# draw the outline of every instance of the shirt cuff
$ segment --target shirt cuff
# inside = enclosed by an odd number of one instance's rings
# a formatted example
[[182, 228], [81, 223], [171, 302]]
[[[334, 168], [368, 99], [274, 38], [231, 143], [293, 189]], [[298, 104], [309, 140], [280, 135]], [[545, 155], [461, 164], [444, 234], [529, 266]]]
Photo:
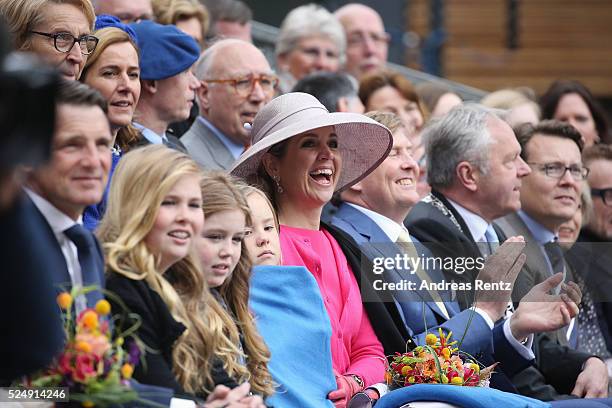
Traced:
[[483, 310], [477, 307], [474, 307], [474, 311], [477, 313], [484, 319], [488, 326], [491, 331], [494, 327], [494, 323], [488, 314]]
[[172, 398], [170, 402], [170, 408], [196, 408], [196, 405], [194, 401], [185, 399], [176, 398]]
[[384, 396], [385, 394], [389, 392], [389, 387], [384, 383], [375, 383], [377, 384], [373, 384], [368, 387], [366, 387], [366, 391], [368, 389], [373, 389], [377, 391], [380, 397]]
[[523, 357], [528, 360], [532, 360], [536, 358], [532, 350], [534, 335], [530, 334], [527, 338], [527, 340], [524, 344], [515, 339], [511, 332], [510, 325], [510, 319], [506, 319], [503, 324], [503, 328], [504, 336], [517, 352]]

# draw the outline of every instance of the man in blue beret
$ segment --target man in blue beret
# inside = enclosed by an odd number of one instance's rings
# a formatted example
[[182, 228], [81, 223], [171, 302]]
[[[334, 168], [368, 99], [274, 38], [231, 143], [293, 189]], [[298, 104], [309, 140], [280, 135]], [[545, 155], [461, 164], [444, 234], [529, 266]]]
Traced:
[[129, 25], [137, 34], [140, 53], [141, 85], [141, 93], [135, 114], [134, 125], [143, 133], [143, 143], [162, 144], [186, 152], [185, 148], [177, 138], [172, 135], [166, 133], [169, 124], [187, 119], [195, 98], [195, 91], [199, 86], [199, 82], [191, 72], [191, 67], [198, 59], [200, 50], [196, 41], [173, 25], [163, 25], [150, 21], [143, 21]]

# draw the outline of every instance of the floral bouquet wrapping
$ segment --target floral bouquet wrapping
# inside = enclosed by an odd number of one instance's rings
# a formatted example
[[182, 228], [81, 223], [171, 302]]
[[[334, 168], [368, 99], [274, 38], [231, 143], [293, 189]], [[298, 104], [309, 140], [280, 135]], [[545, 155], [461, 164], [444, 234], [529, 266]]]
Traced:
[[426, 337], [426, 345], [415, 347], [412, 351], [404, 353], [397, 353], [390, 358], [386, 373], [386, 382], [393, 389], [416, 384], [450, 384], [460, 386], [487, 386], [495, 365], [483, 369], [474, 358], [454, 347], [457, 341], [450, 341], [453, 332], [449, 332], [446, 336], [439, 328], [439, 336], [429, 333]]
[[[75, 298], [97, 289], [89, 287], [87, 288], [74, 288], [70, 293], [64, 292], [57, 295], [57, 301], [61, 309], [66, 339], [64, 350], [54, 360], [50, 366], [36, 374], [25, 379], [20, 385], [26, 387], [68, 387], [70, 401], [86, 407], [106, 407], [113, 404], [121, 404], [139, 400], [137, 393], [130, 386], [129, 381], [140, 356], [139, 340], [134, 335], [139, 323], [120, 333], [112, 334], [113, 319], [110, 315], [111, 309], [110, 303], [105, 300], [98, 301], [94, 309], [89, 308], [74, 316], [72, 305]], [[125, 351], [124, 344], [127, 338], [130, 343]], [[143, 401], [143, 404], [150, 405], [149, 401]]]

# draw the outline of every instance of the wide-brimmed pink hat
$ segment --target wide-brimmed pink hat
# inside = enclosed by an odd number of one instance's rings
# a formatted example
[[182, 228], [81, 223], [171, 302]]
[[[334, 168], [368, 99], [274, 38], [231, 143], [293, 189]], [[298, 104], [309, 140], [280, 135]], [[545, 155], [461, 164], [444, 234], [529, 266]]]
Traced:
[[342, 168], [336, 191], [341, 190], [361, 180], [379, 165], [387, 156], [392, 146], [393, 141], [391, 133], [385, 126], [361, 114], [336, 112], [330, 113], [313, 95], [296, 92], [282, 95], [275, 98], [262, 108], [255, 117], [251, 131], [252, 146], [242, 154], [231, 170], [232, 175], [245, 178], [257, 173], [264, 155], [274, 145], [295, 136], [321, 127], [334, 126], [338, 141], [338, 149], [342, 158]]

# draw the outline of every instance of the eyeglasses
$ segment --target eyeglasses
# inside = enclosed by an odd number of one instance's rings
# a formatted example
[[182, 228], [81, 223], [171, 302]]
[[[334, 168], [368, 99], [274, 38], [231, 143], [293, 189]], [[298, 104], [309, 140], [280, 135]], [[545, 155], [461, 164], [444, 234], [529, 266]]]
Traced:
[[385, 33], [367, 33], [357, 32], [350, 34], [347, 38], [347, 46], [349, 47], [360, 46], [366, 43], [367, 39], [376, 44], [385, 44], [389, 43], [390, 39], [389, 34]]
[[78, 43], [82, 54], [87, 55], [91, 54], [95, 49], [98, 43], [99, 39], [92, 35], [83, 35], [78, 38], [67, 32], [61, 32], [53, 34], [35, 31], [29, 31], [31, 33], [51, 38], [53, 38], [56, 50], [63, 53], [69, 53], [75, 43]]
[[277, 77], [273, 75], [262, 75], [258, 76], [248, 75], [243, 77], [228, 79], [210, 79], [204, 80], [204, 82], [211, 83], [227, 83], [233, 86], [237, 94], [243, 97], [248, 97], [253, 91], [257, 82], [265, 94], [269, 96], [273, 94], [279, 81]]
[[602, 198], [602, 200], [606, 206], [612, 206], [612, 188], [600, 189], [591, 188], [591, 195], [594, 196], [598, 196]]
[[566, 166], [561, 163], [538, 163], [528, 162], [528, 164], [533, 165], [539, 166], [539, 170], [544, 172], [548, 176], [554, 178], [561, 179], [569, 169], [570, 174], [574, 180], [579, 181], [585, 180], [589, 173], [590, 169], [577, 165]]

